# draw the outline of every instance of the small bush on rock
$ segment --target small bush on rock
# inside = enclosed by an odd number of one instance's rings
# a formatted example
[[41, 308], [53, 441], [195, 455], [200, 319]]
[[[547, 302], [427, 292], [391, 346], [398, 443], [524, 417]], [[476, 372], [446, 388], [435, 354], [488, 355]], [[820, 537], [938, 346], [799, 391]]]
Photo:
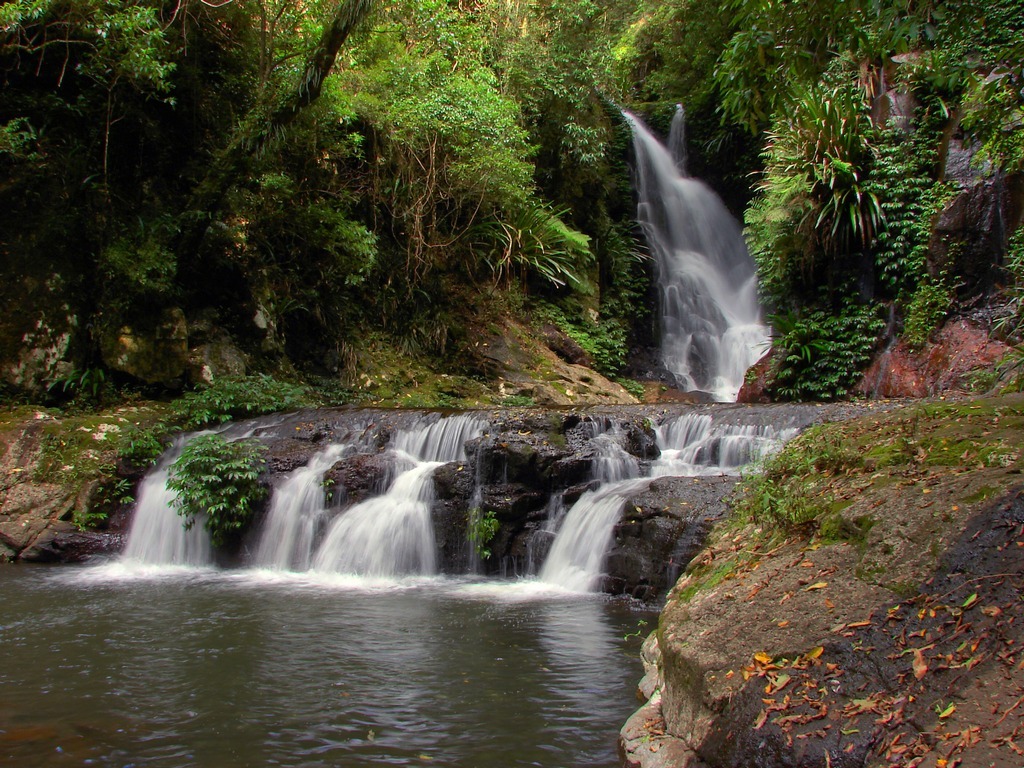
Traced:
[[178, 494], [174, 502], [187, 530], [200, 519], [209, 532], [214, 546], [222, 546], [234, 534], [244, 529], [251, 519], [257, 503], [266, 496], [267, 490], [257, 482], [265, 465], [264, 446], [253, 439], [229, 442], [219, 435], [203, 435], [190, 441], [172, 466], [168, 486]]

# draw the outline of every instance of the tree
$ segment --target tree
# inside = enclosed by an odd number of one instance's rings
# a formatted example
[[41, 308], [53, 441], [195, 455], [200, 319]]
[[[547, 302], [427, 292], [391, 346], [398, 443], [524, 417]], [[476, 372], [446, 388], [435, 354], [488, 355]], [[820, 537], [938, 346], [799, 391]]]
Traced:
[[280, 138], [300, 114], [320, 97], [324, 82], [334, 65], [341, 48], [359, 22], [369, 13], [374, 0], [339, 0], [316, 46], [307, 58], [303, 73], [293, 88], [274, 108], [260, 103], [244, 118], [228, 143], [215, 157], [208, 171], [195, 187], [186, 206], [186, 216], [177, 246], [179, 257], [194, 258], [211, 217], [222, 202], [229, 188], [246, 172], [250, 160], [265, 151], [270, 143]]

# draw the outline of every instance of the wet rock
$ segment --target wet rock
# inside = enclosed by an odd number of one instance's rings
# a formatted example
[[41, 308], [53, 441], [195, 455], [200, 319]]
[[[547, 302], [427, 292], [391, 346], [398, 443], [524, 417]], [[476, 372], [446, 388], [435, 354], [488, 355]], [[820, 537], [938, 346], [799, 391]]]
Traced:
[[737, 402], [746, 404], [761, 403], [769, 403], [771, 399], [768, 394], [768, 390], [779, 356], [778, 352], [772, 350], [751, 367], [748, 371], [742, 384], [737, 397]]
[[433, 479], [436, 498], [443, 501], [457, 501], [468, 504], [473, 492], [475, 484], [474, 473], [466, 462], [451, 462], [440, 467], [434, 472]]
[[914, 350], [901, 341], [877, 357], [853, 392], [858, 395], [879, 398], [925, 397], [954, 390], [970, 390], [970, 375], [979, 371], [991, 371], [994, 366], [1010, 349], [1006, 344], [989, 338], [988, 333], [976, 322], [962, 317], [946, 323], [922, 349]]
[[100, 340], [100, 348], [104, 363], [110, 368], [126, 374], [143, 382], [171, 387], [179, 387], [183, 384], [189, 359], [187, 326], [184, 314], [179, 308], [171, 308], [157, 314], [151, 323], [126, 324], [103, 333]]
[[344, 493], [344, 498], [351, 503], [357, 503], [371, 496], [381, 493], [385, 490], [392, 473], [392, 464], [388, 457], [382, 454], [358, 454], [341, 460], [324, 475], [324, 483], [336, 489], [336, 493]]
[[1009, 233], [1005, 224], [1010, 219], [1011, 189], [1004, 174], [987, 164], [975, 161], [979, 147], [955, 136], [949, 143], [944, 170], [945, 180], [955, 183], [960, 192], [941, 210], [936, 220], [929, 245], [930, 264], [935, 273], [944, 271], [961, 276], [970, 292], [987, 291], [992, 285], [1006, 248]]
[[608, 556], [603, 591], [615, 594], [626, 594], [641, 600], [651, 600], [672, 585], [692, 558], [701, 548], [714, 522], [721, 518], [727, 510], [727, 501], [737, 482], [736, 478], [722, 477], [698, 478], [661, 478], [653, 480], [648, 488], [626, 502], [622, 518], [614, 530], [614, 541]]

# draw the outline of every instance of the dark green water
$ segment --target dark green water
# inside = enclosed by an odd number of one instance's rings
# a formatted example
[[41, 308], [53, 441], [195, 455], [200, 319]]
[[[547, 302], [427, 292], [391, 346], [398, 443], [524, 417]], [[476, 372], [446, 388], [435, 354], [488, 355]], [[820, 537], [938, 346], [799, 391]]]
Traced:
[[637, 705], [633, 692], [640, 673], [637, 638], [624, 639], [643, 619], [653, 626], [653, 614], [603, 597], [556, 594], [539, 585], [438, 580], [373, 585], [357, 580], [314, 581], [262, 572], [127, 571], [119, 567], [55, 568], [0, 566], [0, 765], [25, 766], [317, 766], [412, 765], [486, 768], [505, 766], [616, 766], [616, 731]]

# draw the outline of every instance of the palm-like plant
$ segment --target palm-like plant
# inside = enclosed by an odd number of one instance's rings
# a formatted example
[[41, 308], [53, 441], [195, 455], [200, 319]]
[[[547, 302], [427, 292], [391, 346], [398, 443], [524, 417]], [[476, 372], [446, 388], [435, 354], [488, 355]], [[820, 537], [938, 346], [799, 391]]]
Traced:
[[487, 252], [484, 260], [496, 282], [507, 282], [517, 275], [524, 281], [528, 275], [533, 274], [558, 287], [579, 282], [579, 270], [592, 260], [588, 237], [565, 224], [562, 218], [567, 212], [542, 205], [528, 205], [500, 218], [489, 221], [476, 228], [475, 239]]
[[817, 238], [825, 250], [835, 255], [870, 243], [883, 219], [881, 206], [874, 194], [865, 190], [863, 180], [870, 154], [867, 136], [870, 129], [870, 121], [864, 100], [856, 88], [845, 86], [824, 87], [815, 85], [795, 93], [791, 100], [792, 107], [769, 135], [767, 185], [773, 175], [803, 180], [810, 185], [811, 196], [815, 203], [805, 214], [813, 217]]

